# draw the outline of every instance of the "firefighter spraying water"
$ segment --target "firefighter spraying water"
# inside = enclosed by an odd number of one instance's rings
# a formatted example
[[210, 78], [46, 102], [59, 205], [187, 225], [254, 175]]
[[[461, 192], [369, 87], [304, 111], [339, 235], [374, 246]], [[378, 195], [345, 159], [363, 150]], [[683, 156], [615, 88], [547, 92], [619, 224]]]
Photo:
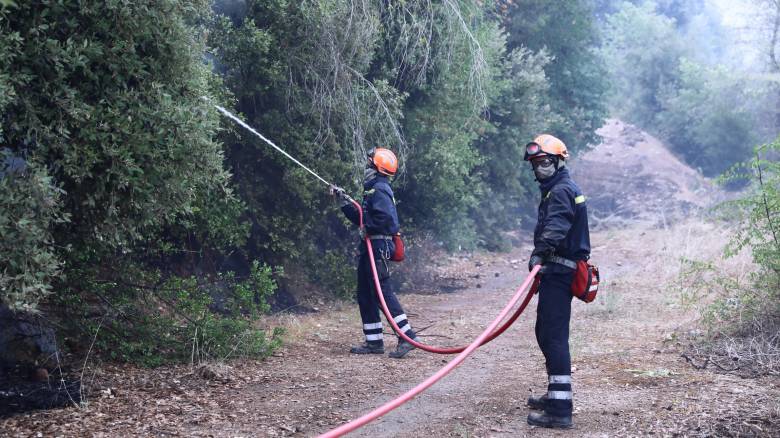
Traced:
[[[412, 340], [416, 340], [416, 336], [398, 299], [392, 289], [389, 280], [390, 276], [389, 261], [402, 259], [399, 234], [400, 228], [390, 178], [394, 176], [398, 167], [397, 157], [389, 149], [378, 148], [368, 151], [364, 176], [364, 196], [361, 204], [363, 224], [359, 229], [361, 240], [357, 271], [357, 297], [366, 343], [350, 348], [352, 354], [384, 354], [383, 327], [380, 316], [380, 304], [377, 298], [377, 293], [383, 293], [393, 319], [403, 333]], [[342, 211], [354, 224], [360, 226], [358, 207], [350, 202], [342, 188], [330, 186], [330, 194], [340, 198]], [[373, 284], [371, 263], [365, 238], [370, 239], [373, 243], [373, 252], [376, 270], [382, 291], [376, 291]], [[388, 355], [393, 358], [402, 358], [415, 347], [399, 336], [397, 348]]]

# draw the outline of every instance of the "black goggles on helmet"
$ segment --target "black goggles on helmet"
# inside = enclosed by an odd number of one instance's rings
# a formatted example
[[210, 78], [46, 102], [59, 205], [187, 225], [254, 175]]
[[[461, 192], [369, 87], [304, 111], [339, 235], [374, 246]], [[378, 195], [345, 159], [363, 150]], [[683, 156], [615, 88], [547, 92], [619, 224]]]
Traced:
[[536, 143], [532, 142], [527, 144], [524, 156], [524, 161], [529, 161], [536, 156], [546, 156], [547, 154], [542, 150], [540, 145]]
[[531, 142], [533, 143], [528, 143], [526, 146], [526, 156], [531, 157], [540, 153], [541, 151], [541, 147], [536, 143]]

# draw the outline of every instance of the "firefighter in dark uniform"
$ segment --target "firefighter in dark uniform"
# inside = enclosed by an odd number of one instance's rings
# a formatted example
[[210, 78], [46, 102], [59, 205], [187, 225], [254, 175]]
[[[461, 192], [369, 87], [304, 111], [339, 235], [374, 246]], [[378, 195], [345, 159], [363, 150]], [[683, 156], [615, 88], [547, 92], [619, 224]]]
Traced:
[[[388, 263], [391, 255], [396, 250], [391, 236], [399, 232], [400, 226], [389, 178], [395, 175], [398, 165], [397, 159], [391, 150], [383, 148], [376, 148], [368, 152], [364, 178], [364, 194], [362, 205], [364, 227], [360, 231], [361, 239], [357, 271], [357, 298], [366, 341], [362, 345], [351, 347], [350, 352], [354, 354], [384, 354], [383, 327], [380, 315], [381, 305], [377, 297], [367, 247], [363, 240], [366, 236], [371, 239], [376, 266], [381, 288], [388, 308], [399, 328], [411, 339], [416, 340], [416, 336], [409, 323], [406, 315], [388, 280], [390, 276]], [[359, 213], [354, 205], [345, 198], [343, 189], [333, 186], [330, 193], [341, 196], [342, 202], [342, 210], [348, 219], [357, 225], [359, 224]], [[399, 337], [396, 350], [388, 354], [393, 358], [402, 358], [415, 347]]]
[[565, 166], [565, 160], [570, 156], [563, 141], [544, 133], [527, 145], [524, 159], [530, 162], [541, 192], [537, 223], [534, 232], [534, 247], [529, 262], [529, 271], [536, 265], [542, 265], [538, 290], [539, 296], [535, 331], [537, 342], [545, 357], [548, 381], [547, 393], [540, 397], [530, 397], [527, 402], [531, 408], [543, 411], [529, 413], [527, 420], [530, 425], [554, 428], [569, 428], [573, 426], [572, 417], [573, 404], [572, 399], [571, 360], [569, 348], [569, 330], [572, 295], [571, 288], [577, 260], [587, 260], [590, 255], [590, 242], [585, 198]]

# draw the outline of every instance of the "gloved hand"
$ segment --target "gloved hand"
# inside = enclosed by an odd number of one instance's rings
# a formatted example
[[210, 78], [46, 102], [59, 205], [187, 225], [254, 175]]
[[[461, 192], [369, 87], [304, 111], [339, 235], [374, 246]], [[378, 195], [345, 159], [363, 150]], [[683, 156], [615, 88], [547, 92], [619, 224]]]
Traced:
[[533, 268], [534, 266], [543, 264], [544, 260], [544, 258], [538, 255], [532, 255], [529, 261], [528, 265], [529, 273]]
[[340, 201], [341, 206], [347, 205], [349, 202], [348, 198], [344, 189], [334, 185], [329, 185], [329, 194], [335, 198], [333, 199]]
[[336, 196], [340, 198], [342, 198], [346, 195], [345, 190], [335, 185], [330, 185], [329, 188], [329, 194], [332, 196]]
[[359, 232], [360, 238], [361, 240], [365, 240], [366, 236], [366, 231], [365, 226], [361, 226], [363, 227], [359, 227]]

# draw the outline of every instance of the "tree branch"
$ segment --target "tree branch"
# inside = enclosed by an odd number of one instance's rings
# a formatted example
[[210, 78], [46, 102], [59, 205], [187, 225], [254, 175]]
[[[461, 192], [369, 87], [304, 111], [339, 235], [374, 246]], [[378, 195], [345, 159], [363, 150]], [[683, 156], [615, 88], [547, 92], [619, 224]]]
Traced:
[[[763, 174], [760, 162], [760, 156], [759, 152], [756, 152], [757, 162], [756, 160], [756, 165], [758, 172], [760, 187], [762, 195], [762, 199], [765, 212], [769, 227], [773, 237], [775, 244], [776, 248], [780, 249], [780, 244], [777, 237], [774, 225], [772, 221], [767, 198], [766, 191], [763, 179]], [[777, 16], [780, 17], [780, 14]]]

